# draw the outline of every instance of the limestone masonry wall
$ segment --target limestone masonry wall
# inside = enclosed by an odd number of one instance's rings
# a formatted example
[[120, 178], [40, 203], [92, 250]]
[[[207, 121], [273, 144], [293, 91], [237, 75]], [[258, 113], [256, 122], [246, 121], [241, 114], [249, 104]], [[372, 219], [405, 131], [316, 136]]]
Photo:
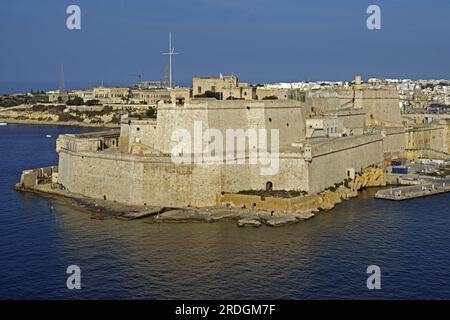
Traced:
[[373, 136], [350, 137], [343, 139], [335, 140], [335, 142], [319, 146], [313, 146], [313, 157], [309, 167], [309, 179], [308, 183], [310, 187], [308, 191], [313, 192], [318, 192], [326, 188], [347, 178], [347, 169], [353, 169], [357, 172], [362, 170], [370, 166], [379, 165], [383, 164], [383, 139], [381, 135], [371, 135]]
[[59, 174], [59, 181], [68, 191], [94, 198], [111, 200], [136, 205], [179, 206], [213, 206], [216, 202], [216, 197], [223, 192], [234, 193], [244, 190], [263, 190], [270, 180], [275, 190], [289, 190], [317, 192], [345, 179], [348, 167], [359, 171], [371, 165], [382, 163], [382, 138], [379, 134], [366, 137], [349, 137], [345, 139], [323, 144], [313, 147], [313, 156], [311, 164], [294, 150], [281, 152], [278, 171], [275, 175], [261, 175], [262, 164], [248, 164], [248, 158], [246, 164], [174, 164], [169, 156], [143, 156], [113, 152], [75, 152], [64, 149], [60, 149]]
[[260, 166], [247, 164], [186, 164], [178, 165], [171, 162], [170, 157], [123, 155], [119, 153], [109, 154], [102, 154], [91, 152], [73, 152], [66, 150], [60, 150], [59, 181], [68, 191], [99, 199], [107, 199], [129, 204], [144, 205], [185, 206], [211, 206], [215, 204], [216, 196], [224, 192], [236, 192], [253, 189], [257, 190], [264, 189], [268, 181], [272, 182], [275, 188], [290, 190], [307, 190], [308, 186], [306, 165], [302, 159], [281, 159], [278, 175], [266, 176], [260, 174]]
[[367, 124], [372, 124], [393, 125], [393, 126], [401, 124], [401, 116], [399, 104], [399, 95], [397, 91], [394, 87], [376, 88], [365, 88], [359, 89], [352, 88], [338, 89], [329, 89], [313, 90], [307, 93], [306, 101], [309, 106], [310, 104], [315, 112], [319, 112], [326, 113], [344, 109], [359, 109], [366, 113], [366, 118]]

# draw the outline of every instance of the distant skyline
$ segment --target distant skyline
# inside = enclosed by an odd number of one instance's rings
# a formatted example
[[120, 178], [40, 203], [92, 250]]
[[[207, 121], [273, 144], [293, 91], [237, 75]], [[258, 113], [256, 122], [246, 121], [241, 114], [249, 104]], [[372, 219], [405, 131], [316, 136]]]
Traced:
[[[35, 90], [58, 89], [60, 64], [64, 64], [66, 90], [101, 85], [130, 85], [137, 82], [137, 74], [143, 71], [145, 80], [162, 80], [168, 57], [161, 54], [168, 49], [168, 34], [172, 31], [175, 50], [181, 53], [174, 57], [174, 82], [178, 85], [190, 85], [192, 76], [215, 76], [234, 73], [243, 81], [253, 83], [316, 80], [351, 80], [355, 74], [361, 74], [364, 79], [371, 78], [450, 79], [450, 43], [447, 35], [450, 30], [450, 2], [437, 0], [424, 1], [414, 0], [386, 0], [382, 1], [332, 0], [301, 1], [297, 0], [139, 0], [135, 1], [115, 0], [80, 0], [70, 1], [52, 0], [30, 1], [21, 0], [0, 2], [0, 93]], [[81, 7], [81, 30], [67, 30], [66, 25], [66, 9], [71, 3]], [[367, 8], [371, 3], [381, 7], [381, 30], [370, 30], [366, 28]]]

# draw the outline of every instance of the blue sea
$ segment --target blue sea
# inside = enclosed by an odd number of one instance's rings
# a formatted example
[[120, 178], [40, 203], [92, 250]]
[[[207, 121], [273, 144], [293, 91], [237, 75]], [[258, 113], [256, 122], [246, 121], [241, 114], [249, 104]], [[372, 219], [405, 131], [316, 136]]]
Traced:
[[[284, 299], [450, 299], [450, 193], [402, 202], [392, 202], [374, 199], [375, 190], [366, 190], [356, 199], [344, 202], [331, 211], [321, 213], [312, 219], [295, 225], [276, 228], [239, 228], [231, 222], [200, 223], [148, 224], [143, 220], [129, 221], [92, 219], [89, 213], [65, 201], [13, 191], [13, 184], [19, 180], [21, 170], [57, 164], [55, 141], [58, 134], [91, 131], [85, 128], [50, 126], [0, 125], [0, 299]], [[70, 290], [66, 288], [67, 268], [72, 264], [81, 268], [81, 290]], [[366, 285], [367, 269], [371, 265], [378, 265], [381, 271], [381, 290], [369, 290]]]

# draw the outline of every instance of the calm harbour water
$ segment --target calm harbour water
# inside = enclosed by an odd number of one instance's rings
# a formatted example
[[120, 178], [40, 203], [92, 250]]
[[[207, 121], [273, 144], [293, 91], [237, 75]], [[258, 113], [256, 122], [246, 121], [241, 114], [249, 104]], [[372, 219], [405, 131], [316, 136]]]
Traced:
[[[143, 221], [93, 220], [87, 212], [55, 199], [15, 192], [12, 188], [24, 169], [56, 164], [55, 139], [61, 133], [88, 131], [93, 129], [50, 126], [27, 126], [7, 125], [0, 128], [0, 299], [108, 299], [113, 298], [172, 299], [254, 299], [401, 298], [450, 299], [450, 193], [404, 202], [389, 202], [372, 198], [375, 190], [364, 191], [359, 198], [345, 202], [330, 212], [321, 213], [311, 220], [291, 226], [276, 228], [239, 228], [233, 223], [148, 224]], [[372, 292], [366, 288], [366, 268], [370, 265], [379, 265], [382, 273], [381, 290]], [[66, 288], [66, 267], [73, 264], [81, 267], [82, 289], [71, 291]], [[53, 138], [45, 138], [50, 133]]]

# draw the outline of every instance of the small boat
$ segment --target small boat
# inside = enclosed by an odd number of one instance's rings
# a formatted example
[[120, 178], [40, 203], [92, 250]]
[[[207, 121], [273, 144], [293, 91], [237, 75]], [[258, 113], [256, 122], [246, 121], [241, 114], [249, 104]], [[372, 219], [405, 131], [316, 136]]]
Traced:
[[1, 121], [0, 126], [6, 126], [8, 124], [3, 122], [2, 122]]
[[47, 138], [51, 138], [52, 136], [48, 134], [46, 136]]

